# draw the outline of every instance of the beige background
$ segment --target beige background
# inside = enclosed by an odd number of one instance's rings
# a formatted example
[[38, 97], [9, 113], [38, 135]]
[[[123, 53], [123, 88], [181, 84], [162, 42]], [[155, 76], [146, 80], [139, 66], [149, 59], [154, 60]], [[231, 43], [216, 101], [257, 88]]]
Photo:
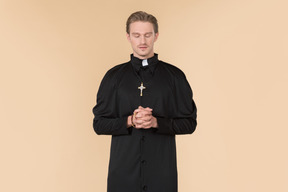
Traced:
[[128, 16], [134, 11], [143, 10], [153, 14], [158, 18], [160, 26], [160, 36], [155, 47], [160, 59], [174, 64], [184, 71], [194, 91], [194, 98], [198, 107], [198, 128], [193, 135], [177, 136], [179, 175], [179, 192], [288, 192], [287, 120], [288, 94], [287, 87], [288, 53], [287, 1], [275, 0], [194, 0], [160, 1], [151, 0], [141, 1], [125, 0], [121, 1], [75, 0], [0, 0], [0, 79], [1, 91], [0, 126], [1, 130], [0, 139], [0, 192], [105, 192], [110, 143], [110, 136], [97, 136], [92, 129], [92, 109], [96, 102], [96, 94], [100, 81], [107, 70], [113, 66], [128, 60], [131, 49], [125, 37], [125, 23]]

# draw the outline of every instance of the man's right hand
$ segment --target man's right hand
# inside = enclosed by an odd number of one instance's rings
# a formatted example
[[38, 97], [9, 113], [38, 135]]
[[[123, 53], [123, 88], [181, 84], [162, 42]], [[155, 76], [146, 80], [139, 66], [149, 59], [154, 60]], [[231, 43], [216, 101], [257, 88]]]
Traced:
[[153, 109], [152, 109], [148, 107], [144, 108], [141, 106], [139, 106], [134, 112], [133, 118], [132, 120], [135, 127], [135, 128], [140, 129], [138, 128], [148, 129], [152, 127], [158, 127], [157, 120], [152, 114]]

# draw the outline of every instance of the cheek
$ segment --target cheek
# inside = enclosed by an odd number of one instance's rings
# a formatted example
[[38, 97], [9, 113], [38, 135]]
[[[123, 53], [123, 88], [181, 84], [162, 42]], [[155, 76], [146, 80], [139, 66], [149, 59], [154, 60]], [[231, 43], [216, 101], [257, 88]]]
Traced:
[[137, 46], [138, 44], [138, 39], [131, 39], [131, 42], [132, 46]]
[[152, 38], [150, 39], [147, 40], [147, 41], [149, 45], [152, 45], [154, 43], [154, 39]]

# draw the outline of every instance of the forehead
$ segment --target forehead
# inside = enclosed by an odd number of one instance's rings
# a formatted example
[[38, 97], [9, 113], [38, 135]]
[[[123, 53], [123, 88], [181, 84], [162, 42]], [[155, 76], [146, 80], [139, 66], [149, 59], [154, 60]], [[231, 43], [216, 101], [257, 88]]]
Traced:
[[154, 31], [153, 24], [149, 22], [136, 21], [136, 22], [131, 23], [130, 26], [130, 33], [150, 33], [150, 32], [154, 33]]

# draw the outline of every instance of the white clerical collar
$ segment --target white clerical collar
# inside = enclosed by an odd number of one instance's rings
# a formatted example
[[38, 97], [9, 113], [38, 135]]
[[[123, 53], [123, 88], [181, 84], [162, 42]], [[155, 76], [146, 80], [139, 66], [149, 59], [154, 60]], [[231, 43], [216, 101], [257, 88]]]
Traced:
[[148, 63], [147, 59], [145, 59], [142, 61], [142, 65], [143, 67], [148, 65]]

